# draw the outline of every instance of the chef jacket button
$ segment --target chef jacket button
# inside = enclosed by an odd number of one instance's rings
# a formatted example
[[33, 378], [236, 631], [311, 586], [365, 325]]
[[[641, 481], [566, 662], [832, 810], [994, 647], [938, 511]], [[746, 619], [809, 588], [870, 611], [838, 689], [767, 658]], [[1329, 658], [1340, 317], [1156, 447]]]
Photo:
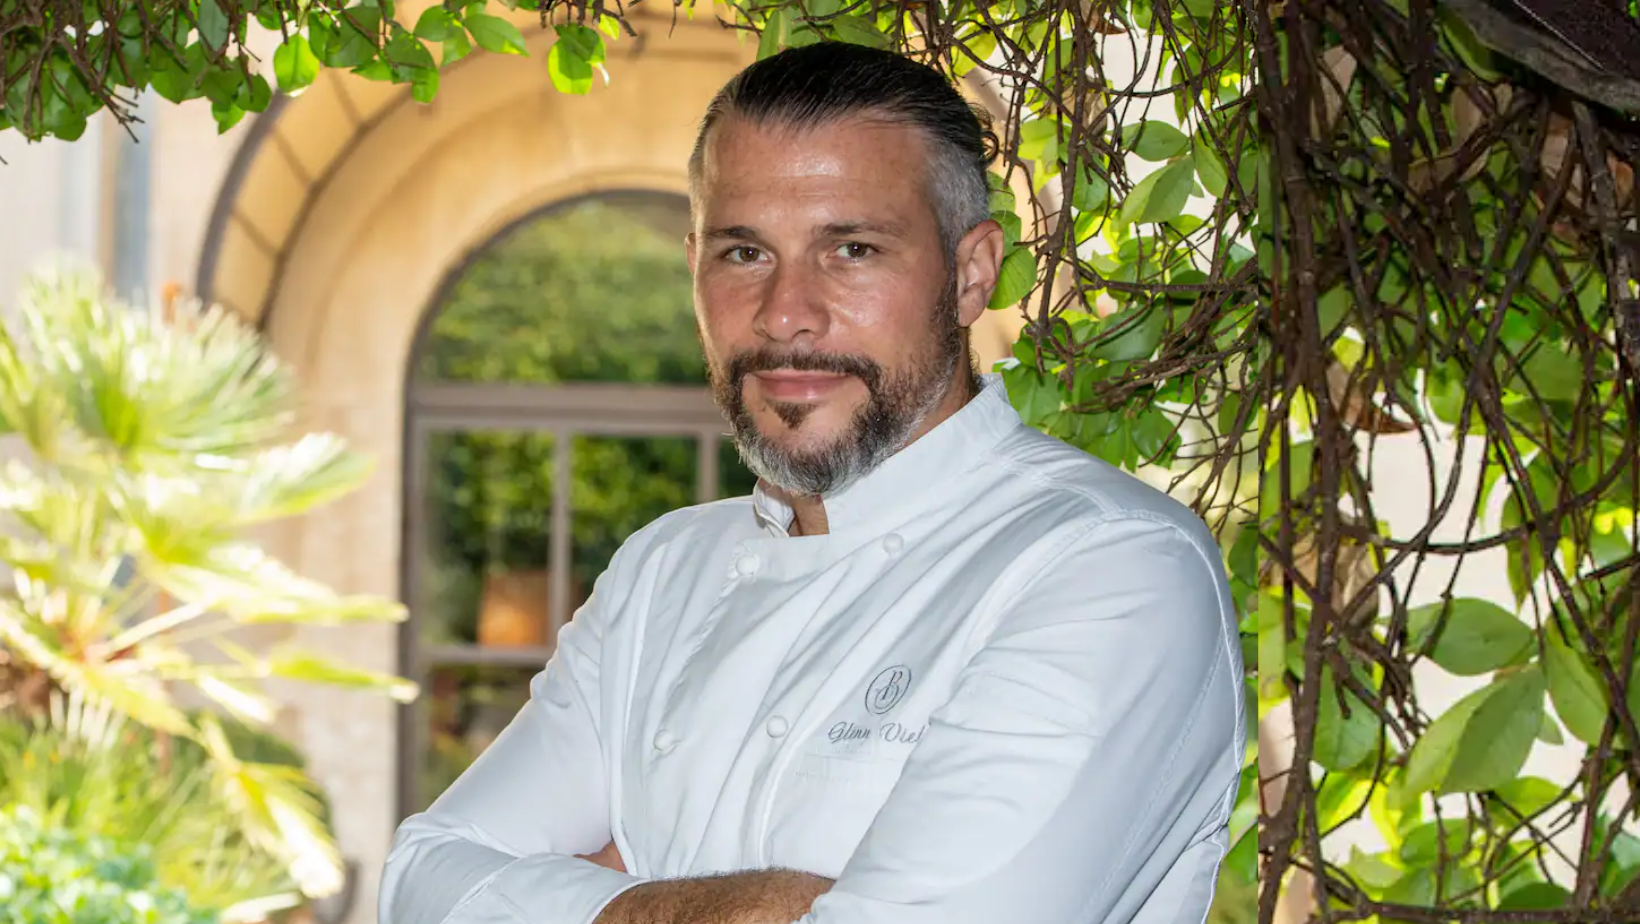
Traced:
[[736, 562], [735, 568], [737, 573], [743, 577], [751, 577], [756, 574], [760, 566], [760, 562], [757, 556], [749, 554], [740, 557]]
[[677, 736], [672, 732], [663, 728], [657, 732], [653, 740], [654, 749], [664, 752], [671, 750], [678, 742]]
[[769, 719], [766, 725], [766, 731], [769, 736], [773, 738], [779, 738], [784, 736], [789, 730], [789, 723], [783, 716], [774, 716]]
[[904, 545], [904, 540], [899, 534], [891, 533], [884, 537], [882, 541], [883, 549], [890, 555], [898, 554], [902, 549]]

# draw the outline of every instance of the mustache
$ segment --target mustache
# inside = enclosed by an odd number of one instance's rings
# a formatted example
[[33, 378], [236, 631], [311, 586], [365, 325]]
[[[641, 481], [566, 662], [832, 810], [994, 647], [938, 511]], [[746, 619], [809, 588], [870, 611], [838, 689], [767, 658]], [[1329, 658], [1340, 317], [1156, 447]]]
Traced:
[[763, 349], [737, 353], [727, 362], [725, 370], [727, 380], [738, 388], [746, 376], [753, 373], [785, 369], [804, 372], [820, 372], [853, 376], [860, 379], [869, 389], [875, 390], [882, 378], [881, 366], [869, 359], [860, 355], [782, 351]]

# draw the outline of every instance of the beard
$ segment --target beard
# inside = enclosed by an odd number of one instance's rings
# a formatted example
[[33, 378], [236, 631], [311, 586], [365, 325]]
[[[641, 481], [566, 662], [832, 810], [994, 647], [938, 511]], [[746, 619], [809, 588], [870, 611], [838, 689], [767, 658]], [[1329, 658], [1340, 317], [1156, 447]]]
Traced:
[[[957, 316], [955, 275], [949, 278], [935, 312], [925, 348], [901, 370], [891, 373], [866, 356], [782, 350], [770, 347], [734, 354], [724, 363], [710, 363], [710, 378], [715, 400], [733, 428], [735, 444], [743, 461], [763, 482], [795, 496], [827, 495], [856, 482], [910, 442], [912, 435], [945, 396], [967, 350]], [[758, 427], [744, 399], [744, 381], [748, 374], [779, 369], [851, 375], [863, 383], [869, 395], [840, 433], [823, 445], [794, 449], [766, 436]], [[770, 401], [770, 408], [797, 440], [814, 409], [812, 405]], [[977, 374], [971, 373], [970, 390], [977, 394]]]

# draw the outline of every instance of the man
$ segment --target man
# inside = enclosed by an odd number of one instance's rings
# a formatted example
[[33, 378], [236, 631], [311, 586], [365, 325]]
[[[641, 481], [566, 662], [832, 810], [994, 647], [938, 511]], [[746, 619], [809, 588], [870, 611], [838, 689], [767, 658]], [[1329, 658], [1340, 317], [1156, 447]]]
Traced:
[[1209, 904], [1242, 755], [1241, 670], [1232, 608], [1214, 540], [1189, 511], [1141, 482], [1021, 424], [995, 377], [978, 377], [966, 357], [965, 331], [984, 313], [1001, 265], [1002, 231], [988, 216], [986, 135], [976, 114], [935, 71], [888, 53], [839, 44], [785, 51], [742, 72], [711, 103], [691, 163], [694, 230], [688, 241], [698, 321], [716, 396], [760, 485], [754, 496], [673, 512], [633, 536], [614, 557], [510, 728], [429, 811], [402, 824], [383, 882], [381, 924], [1071, 924], [1201, 921]]

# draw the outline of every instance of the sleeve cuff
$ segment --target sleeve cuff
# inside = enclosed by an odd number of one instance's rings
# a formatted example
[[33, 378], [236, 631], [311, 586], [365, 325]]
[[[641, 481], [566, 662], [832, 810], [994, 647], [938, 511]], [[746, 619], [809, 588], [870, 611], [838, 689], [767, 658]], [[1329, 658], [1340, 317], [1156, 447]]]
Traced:
[[645, 880], [570, 856], [544, 854], [518, 859], [504, 867], [453, 910], [443, 924], [591, 924], [607, 905], [619, 895]]

